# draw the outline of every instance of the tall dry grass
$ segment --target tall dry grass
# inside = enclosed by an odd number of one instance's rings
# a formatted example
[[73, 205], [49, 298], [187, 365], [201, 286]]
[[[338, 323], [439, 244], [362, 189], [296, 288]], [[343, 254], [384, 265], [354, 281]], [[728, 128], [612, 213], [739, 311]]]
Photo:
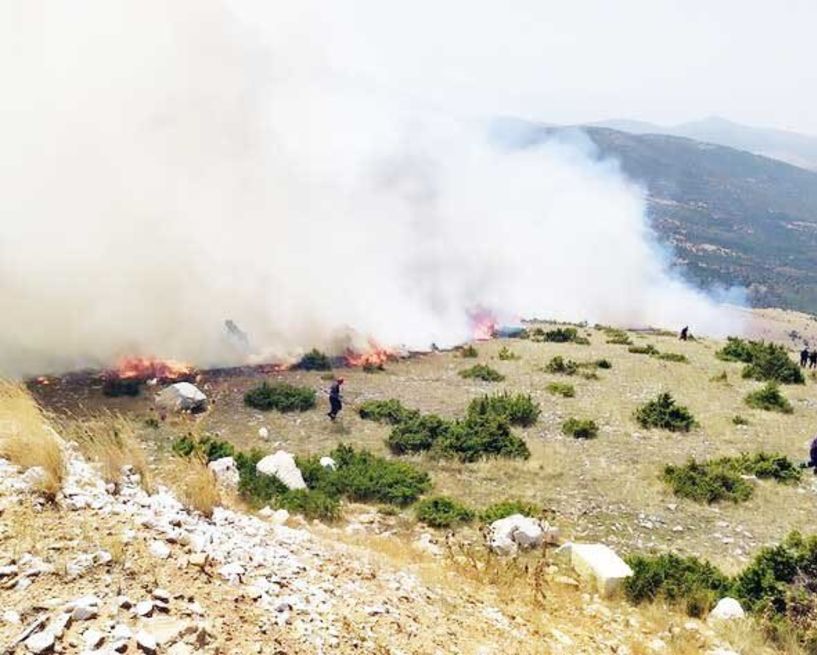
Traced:
[[204, 459], [196, 456], [185, 458], [173, 458], [172, 465], [164, 468], [162, 478], [176, 491], [179, 498], [187, 507], [199, 512], [207, 517], [211, 517], [215, 508], [224, 504], [216, 478]]
[[52, 501], [61, 488], [66, 474], [66, 462], [62, 442], [50, 424], [48, 418], [22, 384], [0, 379], [0, 456], [11, 461], [25, 470], [36, 467], [42, 469], [42, 474], [36, 484], [37, 491]]
[[142, 487], [150, 493], [153, 489], [153, 479], [144, 450], [136, 436], [136, 427], [133, 420], [118, 413], [106, 410], [90, 417], [82, 418], [72, 417], [62, 422], [62, 431], [66, 438], [77, 442], [82, 452], [86, 458], [97, 463], [104, 480], [118, 488], [121, 482], [123, 466], [129, 465], [139, 474]]

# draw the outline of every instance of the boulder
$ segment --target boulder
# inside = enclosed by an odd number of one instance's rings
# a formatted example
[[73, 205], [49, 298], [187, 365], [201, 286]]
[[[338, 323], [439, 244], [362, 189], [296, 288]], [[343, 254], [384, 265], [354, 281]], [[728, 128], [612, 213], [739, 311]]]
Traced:
[[160, 559], [167, 559], [170, 555], [171, 552], [169, 547], [164, 543], [157, 540], [152, 540], [149, 546], [149, 550], [150, 554]]
[[237, 487], [239, 482], [239, 472], [235, 461], [233, 457], [225, 457], [212, 461], [208, 464], [208, 468], [213, 472], [219, 484], [229, 487]]
[[539, 547], [544, 543], [555, 543], [558, 537], [558, 530], [541, 521], [519, 514], [515, 514], [498, 520], [491, 524], [488, 536], [488, 546], [495, 552], [502, 555], [514, 555], [519, 548], [526, 549]]
[[268, 440], [269, 438], [269, 432], [268, 428], [264, 427], [260, 427], [258, 431], [258, 435], [260, 439], [264, 440]]
[[188, 382], [178, 382], [162, 390], [156, 397], [156, 404], [161, 408], [172, 411], [189, 411], [193, 412], [202, 411], [207, 408], [207, 396], [194, 385]]
[[716, 605], [709, 614], [709, 618], [715, 620], [726, 620], [741, 619], [745, 617], [745, 613], [739, 601], [730, 597], [724, 597], [718, 601]]
[[25, 640], [24, 645], [28, 651], [35, 654], [44, 653], [52, 650], [55, 644], [55, 635], [49, 631], [46, 630], [35, 634], [29, 637]]
[[565, 548], [565, 552], [569, 553], [571, 565], [578, 574], [587, 579], [595, 580], [599, 594], [604, 597], [609, 597], [618, 591], [626, 578], [633, 575], [633, 571], [612, 549], [602, 544], [578, 544], [574, 543]]
[[306, 489], [306, 485], [303, 479], [302, 475], [295, 462], [293, 455], [284, 451], [280, 450], [272, 455], [266, 456], [257, 463], [256, 468], [257, 472], [267, 475], [271, 475], [277, 477], [288, 489]]

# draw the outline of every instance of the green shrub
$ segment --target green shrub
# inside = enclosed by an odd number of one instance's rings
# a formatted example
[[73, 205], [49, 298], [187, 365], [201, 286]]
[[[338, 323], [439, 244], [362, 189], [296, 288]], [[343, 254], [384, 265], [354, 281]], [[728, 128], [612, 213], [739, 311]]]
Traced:
[[570, 398], [575, 397], [575, 389], [572, 385], [564, 383], [553, 382], [546, 385], [546, 390], [553, 395], [559, 395], [563, 397]]
[[479, 518], [483, 523], [488, 524], [515, 514], [519, 514], [530, 517], [536, 517], [541, 513], [541, 509], [534, 505], [520, 500], [508, 500], [491, 505], [484, 509], [479, 514]]
[[504, 380], [505, 376], [489, 366], [482, 364], [478, 364], [459, 372], [460, 376], [467, 379], [477, 379], [488, 382], [499, 382]]
[[576, 329], [571, 327], [566, 327], [564, 328], [558, 328], [544, 332], [542, 336], [543, 340], [547, 342], [564, 343], [571, 342], [575, 342], [578, 336], [578, 333]]
[[255, 409], [266, 411], [275, 409], [281, 412], [306, 411], [315, 407], [316, 403], [316, 393], [312, 388], [298, 387], [285, 383], [279, 383], [269, 384], [265, 382], [259, 386], [252, 389], [245, 394], [244, 399], [245, 404]]
[[419, 411], [404, 407], [400, 401], [395, 399], [389, 399], [387, 400], [372, 400], [364, 401], [358, 408], [358, 413], [361, 418], [367, 420], [394, 425], [419, 416]]
[[599, 359], [594, 362], [594, 363], [597, 368], [604, 369], [611, 369], [612, 365], [610, 361], [606, 359]]
[[735, 415], [732, 419], [732, 423], [735, 425], [749, 425], [749, 421], [747, 419], [740, 415]]
[[418, 413], [407, 417], [395, 425], [387, 439], [387, 445], [393, 454], [402, 455], [430, 450], [441, 437], [448, 434], [452, 427], [452, 422], [445, 420], [434, 414], [422, 415]]
[[633, 345], [628, 348], [628, 352], [635, 354], [643, 354], [653, 356], [658, 355], [659, 351], [651, 344], [648, 344], [644, 346], [637, 346]]
[[512, 433], [508, 420], [504, 417], [491, 414], [472, 414], [461, 420], [455, 422], [437, 441], [434, 447], [436, 452], [444, 456], [453, 456], [464, 462], [473, 462], [483, 457], [499, 457], [519, 459], [529, 459], [530, 452], [524, 440]]
[[768, 411], [773, 411], [788, 414], [793, 413], [793, 407], [785, 397], [781, 394], [778, 386], [773, 382], [769, 382], [761, 388], [749, 393], [745, 398], [746, 404], [753, 408]]
[[296, 366], [297, 369], [308, 371], [328, 371], [332, 369], [331, 360], [327, 355], [316, 349], [313, 349], [302, 356]]
[[742, 473], [754, 475], [761, 479], [772, 479], [781, 483], [795, 483], [800, 481], [802, 473], [800, 467], [785, 456], [778, 453], [759, 452], [752, 454], [744, 453], [734, 459], [735, 465]]
[[154, 430], [159, 428], [160, 426], [159, 420], [154, 417], [148, 417], [144, 422], [145, 426]]
[[571, 360], [566, 361], [560, 356], [555, 356], [550, 360], [546, 366], [546, 370], [548, 373], [568, 375], [574, 375], [578, 370], [579, 366], [575, 361]]
[[663, 554], [655, 556], [634, 555], [627, 558], [627, 562], [633, 571], [633, 575], [625, 580], [625, 594], [632, 603], [650, 602], [660, 599], [672, 604], [683, 606], [690, 615], [701, 617], [705, 616], [719, 598], [729, 593], [730, 580], [714, 566], [693, 557], [680, 557], [674, 554]]
[[477, 358], [479, 353], [473, 345], [469, 344], [460, 349], [459, 352], [460, 356], [464, 358]]
[[506, 346], [503, 346], [498, 353], [498, 358], [502, 361], [512, 361], [520, 359], [519, 355], [516, 354]]
[[587, 419], [579, 419], [571, 417], [564, 422], [562, 426], [562, 431], [565, 435], [580, 439], [590, 439], [598, 436], [598, 426], [593, 420]]
[[726, 371], [722, 371], [722, 372], [710, 378], [710, 382], [728, 384], [728, 376]]
[[136, 379], [112, 377], [104, 380], [102, 388], [103, 395], [110, 397], [137, 397], [141, 392], [142, 381]]
[[669, 465], [665, 467], [662, 477], [677, 496], [691, 499], [697, 502], [712, 503], [723, 500], [729, 500], [736, 503], [747, 500], [753, 494], [753, 488], [751, 484], [742, 478], [740, 472], [729, 463], [725, 463], [721, 460], [714, 460], [706, 462], [697, 462], [693, 458], [687, 464], [680, 466]]
[[191, 434], [177, 438], [172, 445], [172, 451], [177, 455], [183, 457], [188, 457], [194, 454], [199, 455], [209, 462], [226, 457], [230, 457], [234, 456], [236, 452], [234, 446], [230, 443], [226, 441], [217, 439], [209, 435], [205, 435], [196, 440]]
[[339, 519], [341, 515], [339, 498], [326, 495], [320, 491], [298, 489], [294, 490], [288, 490], [276, 497], [274, 504], [277, 508], [285, 509], [291, 513], [303, 515], [307, 519], [318, 519], [332, 521]]
[[733, 337], [729, 337], [726, 345], [716, 353], [717, 357], [723, 360], [744, 362], [746, 366], [743, 371], [743, 377], [764, 381], [772, 381], [784, 384], [804, 384], [805, 380], [802, 372], [796, 362], [792, 360], [783, 346], [762, 341], [746, 341]]
[[591, 345], [591, 341], [587, 337], [583, 336], [578, 336], [572, 341], [577, 345]]
[[672, 362], [683, 363], [688, 363], [688, 360], [686, 356], [682, 354], [666, 352], [656, 355], [659, 360]]
[[418, 520], [432, 527], [439, 528], [449, 528], [457, 524], [468, 523], [474, 519], [474, 512], [456, 501], [448, 497], [441, 496], [424, 499], [418, 503], [416, 510]]
[[530, 395], [503, 393], [490, 396], [484, 396], [472, 400], [467, 409], [467, 415], [482, 414], [492, 414], [505, 417], [511, 425], [517, 425], [526, 427], [534, 424], [540, 415], [541, 411]]
[[430, 490], [431, 482], [427, 473], [418, 469], [409, 463], [385, 459], [365, 450], [356, 451], [353, 447], [341, 444], [329, 454], [336, 462], [336, 470], [324, 469], [327, 475], [332, 477], [343, 495], [351, 500], [361, 502], [370, 501], [402, 506], [412, 503], [421, 495]]
[[607, 337], [607, 343], [617, 345], [632, 345], [632, 342], [627, 333], [622, 330], [610, 328], [604, 330]]
[[658, 428], [673, 431], [681, 431], [686, 432], [696, 425], [695, 419], [687, 408], [676, 404], [670, 393], [664, 391], [655, 399], [638, 408], [634, 415], [637, 422], [644, 428]]

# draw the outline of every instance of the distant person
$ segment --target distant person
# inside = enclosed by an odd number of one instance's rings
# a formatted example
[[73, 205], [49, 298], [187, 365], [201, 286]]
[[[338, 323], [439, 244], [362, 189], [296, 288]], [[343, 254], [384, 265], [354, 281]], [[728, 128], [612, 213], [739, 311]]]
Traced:
[[817, 349], [810, 351], [809, 358], [809, 368], [813, 369], [817, 367]]
[[800, 353], [800, 366], [805, 368], [808, 363], [810, 354], [808, 349], [809, 348], [805, 347]]
[[344, 382], [344, 378], [337, 378], [330, 388], [329, 394], [330, 410], [327, 414], [332, 421], [334, 421], [338, 414], [342, 409], [341, 386]]
[[679, 339], [683, 341], [687, 341], [689, 336], [689, 327], [685, 325], [680, 332]]
[[817, 435], [810, 443], [809, 457], [809, 461], [801, 465], [801, 467], [806, 468], [814, 468], [814, 474], [817, 475]]

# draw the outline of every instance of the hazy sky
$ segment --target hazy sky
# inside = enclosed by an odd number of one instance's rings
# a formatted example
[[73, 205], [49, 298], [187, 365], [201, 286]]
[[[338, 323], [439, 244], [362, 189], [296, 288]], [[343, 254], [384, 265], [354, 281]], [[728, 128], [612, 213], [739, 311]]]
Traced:
[[361, 81], [466, 113], [471, 107], [554, 122], [581, 122], [616, 117], [627, 117], [666, 123], [679, 122], [716, 114], [738, 121], [817, 134], [817, 38], [817, 2], [810, 0], [575, 0], [558, 2], [543, 0], [414, 0], [406, 2], [375, 0], [348, 0], [326, 3], [324, 18], [334, 38], [317, 46], [336, 68]]

